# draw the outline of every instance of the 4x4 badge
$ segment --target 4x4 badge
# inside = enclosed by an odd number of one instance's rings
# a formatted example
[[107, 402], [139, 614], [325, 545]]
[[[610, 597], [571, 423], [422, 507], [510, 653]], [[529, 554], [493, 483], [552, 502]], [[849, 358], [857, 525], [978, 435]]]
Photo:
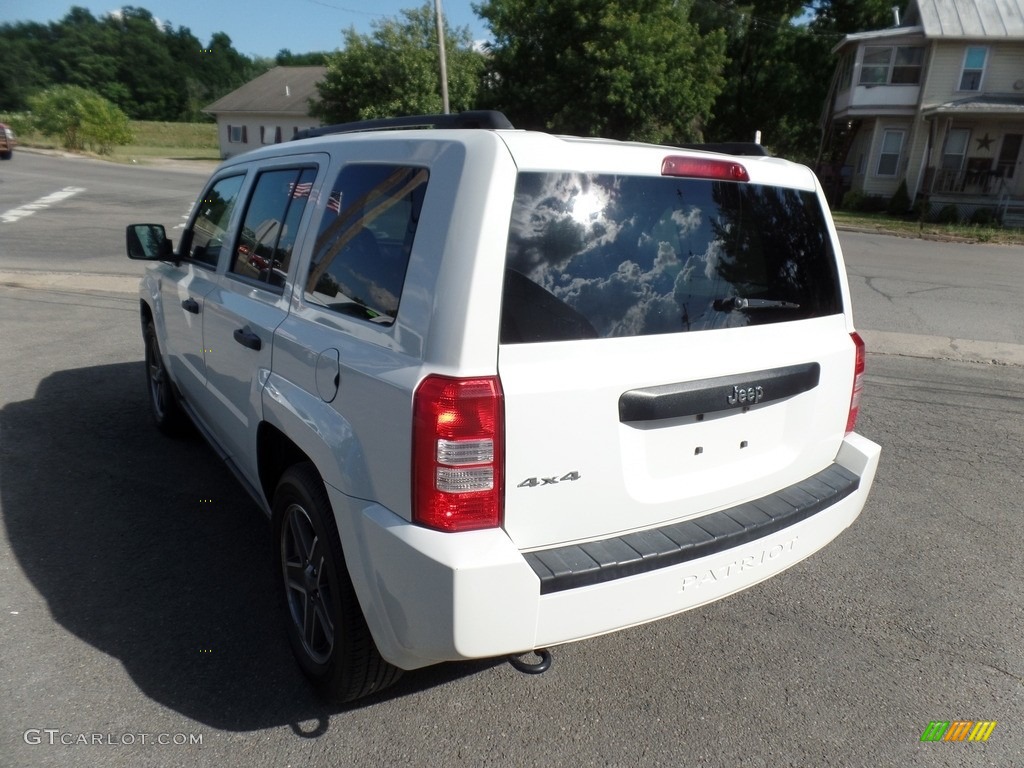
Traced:
[[574, 481], [580, 479], [582, 475], [577, 471], [573, 471], [560, 477], [532, 477], [528, 478], [517, 485], [518, 488], [531, 487], [529, 488], [545, 485], [553, 485], [562, 482]]

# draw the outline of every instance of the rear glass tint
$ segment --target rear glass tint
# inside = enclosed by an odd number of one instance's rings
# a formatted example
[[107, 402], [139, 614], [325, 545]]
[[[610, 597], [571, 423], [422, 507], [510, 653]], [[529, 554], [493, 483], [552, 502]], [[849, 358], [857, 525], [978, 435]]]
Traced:
[[753, 184], [680, 178], [567, 173], [521, 173], [518, 179], [508, 241], [501, 333], [502, 343], [538, 342], [686, 332], [806, 319], [842, 312], [835, 259], [820, 203], [813, 192]]

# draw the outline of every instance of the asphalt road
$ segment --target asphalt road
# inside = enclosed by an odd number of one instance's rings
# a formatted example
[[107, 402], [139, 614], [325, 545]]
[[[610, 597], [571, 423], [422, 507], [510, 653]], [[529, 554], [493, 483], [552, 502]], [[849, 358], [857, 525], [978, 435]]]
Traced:
[[[121, 253], [123, 224], [146, 219], [173, 225], [202, 183], [201, 175], [100, 166], [24, 154], [14, 161], [38, 186], [23, 194], [11, 190], [10, 164], [0, 169], [0, 368], [0, 766], [684, 765], [703, 766], [1010, 766], [1024, 754], [1024, 596], [1022, 590], [1024, 411], [1020, 365], [960, 362], [917, 347], [915, 338], [943, 335], [942, 317], [969, 306], [949, 336], [976, 344], [1001, 343], [1010, 357], [1024, 344], [1024, 334], [1000, 336], [1004, 327], [1021, 328], [1022, 250], [957, 246], [954, 253], [910, 240], [844, 235], [859, 328], [895, 348], [871, 354], [859, 431], [883, 444], [883, 460], [863, 516], [831, 546], [777, 578], [729, 599], [655, 624], [556, 649], [552, 670], [538, 677], [522, 675], [500, 660], [445, 665], [408, 674], [393, 690], [349, 708], [325, 707], [310, 691], [289, 654], [272, 576], [268, 523], [199, 439], [167, 440], [148, 424], [133, 279], [42, 276], [45, 269], [134, 274]], [[931, 720], [997, 720], [987, 743], [921, 743], [918, 738]], [[7, 224], [2, 214], [50, 193], [62, 174], [87, 190]], [[942, 301], [914, 292], [916, 283], [941, 284]]]

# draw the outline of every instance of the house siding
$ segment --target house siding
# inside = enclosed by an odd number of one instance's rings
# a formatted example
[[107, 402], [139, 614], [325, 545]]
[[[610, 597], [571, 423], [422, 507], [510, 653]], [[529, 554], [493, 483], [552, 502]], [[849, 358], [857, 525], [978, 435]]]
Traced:
[[[912, 122], [906, 118], [893, 119], [881, 118], [875, 122], [867, 156], [863, 188], [865, 194], [887, 197], [891, 197], [906, 176], [909, 162], [908, 152], [913, 141]], [[903, 132], [904, 139], [895, 175], [879, 175], [877, 171], [884, 137], [887, 130], [898, 130]]]
[[[227, 159], [247, 151], [275, 143], [275, 129], [279, 128], [282, 142], [289, 141], [292, 137], [295, 129], [302, 130], [319, 126], [321, 121], [304, 115], [288, 114], [242, 113], [222, 113], [217, 116], [218, 134], [222, 159]], [[231, 142], [230, 131], [232, 127], [245, 129], [246, 142]], [[265, 129], [261, 141], [261, 128]]]
[[[979, 93], [1022, 93], [1021, 88], [1015, 89], [1014, 84], [1024, 79], [1024, 42], [1014, 43], [1003, 41], [944, 41], [936, 43], [923, 101], [925, 106], [934, 105], [969, 97]], [[987, 45], [989, 53], [980, 91], [962, 91], [958, 90], [966, 49], [970, 46]]]

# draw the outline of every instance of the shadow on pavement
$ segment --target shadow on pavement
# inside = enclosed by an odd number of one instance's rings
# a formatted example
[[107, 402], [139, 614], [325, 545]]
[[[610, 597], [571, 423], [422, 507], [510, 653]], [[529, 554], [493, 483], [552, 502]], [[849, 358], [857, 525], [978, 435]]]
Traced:
[[[298, 735], [313, 738], [327, 731], [331, 715], [345, 711], [317, 699], [294, 663], [284, 631], [273, 566], [269, 523], [201, 438], [165, 439], [151, 425], [144, 397], [144, 370], [141, 362], [55, 372], [41, 382], [33, 399], [8, 405], [0, 411], [0, 468], [3, 523], [20, 567], [47, 602], [55, 620], [90, 645], [120, 660], [142, 693], [185, 716], [223, 730], [250, 730], [289, 724]], [[407, 674], [394, 688], [357, 704], [359, 708], [450, 682], [502, 663], [492, 660], [440, 666]], [[314, 729], [298, 724], [319, 721]]]

